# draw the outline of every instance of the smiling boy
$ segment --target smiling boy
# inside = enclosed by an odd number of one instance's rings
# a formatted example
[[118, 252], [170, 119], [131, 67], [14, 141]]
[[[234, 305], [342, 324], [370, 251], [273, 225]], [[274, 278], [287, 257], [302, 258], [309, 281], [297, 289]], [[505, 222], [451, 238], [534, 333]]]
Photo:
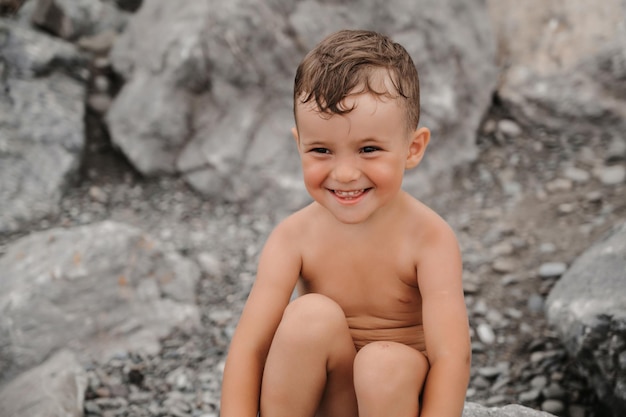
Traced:
[[[304, 58], [297, 71], [294, 90], [295, 140], [301, 159], [305, 187], [315, 201], [282, 221], [271, 234], [261, 254], [255, 281], [232, 340], [224, 373], [221, 407], [221, 417], [295, 417], [314, 416], [337, 417], [460, 417], [462, 412], [470, 367], [469, 329], [461, 282], [462, 262], [455, 234], [441, 217], [401, 189], [404, 171], [419, 165], [430, 139], [430, 130], [419, 126], [419, 83], [416, 68], [404, 48], [383, 35], [367, 31], [340, 31], [326, 38]], [[290, 303], [290, 297], [297, 284], [300, 296]]]

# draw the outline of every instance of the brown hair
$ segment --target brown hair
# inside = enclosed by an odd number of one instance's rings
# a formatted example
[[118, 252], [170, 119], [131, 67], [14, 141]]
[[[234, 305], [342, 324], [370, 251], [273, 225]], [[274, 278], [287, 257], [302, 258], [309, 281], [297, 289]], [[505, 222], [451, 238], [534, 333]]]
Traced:
[[[354, 108], [342, 107], [342, 102], [356, 87], [363, 86], [358, 92], [403, 99], [407, 115], [407, 124], [411, 130], [415, 130], [418, 124], [420, 111], [419, 82], [417, 70], [409, 54], [403, 47], [386, 36], [375, 32], [362, 30], [342, 30], [327, 37], [305, 56], [297, 69], [294, 86], [294, 115], [297, 99], [303, 104], [314, 100], [320, 112], [332, 114], [346, 114]], [[386, 70], [396, 91], [377, 91], [372, 84], [373, 75], [380, 69]]]

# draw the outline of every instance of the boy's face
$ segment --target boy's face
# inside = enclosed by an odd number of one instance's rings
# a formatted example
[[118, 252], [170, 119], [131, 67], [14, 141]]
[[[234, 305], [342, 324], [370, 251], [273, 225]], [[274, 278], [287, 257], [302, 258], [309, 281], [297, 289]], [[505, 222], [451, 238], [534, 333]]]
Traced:
[[355, 108], [345, 115], [320, 114], [314, 102], [296, 104], [297, 129], [293, 130], [301, 157], [305, 186], [312, 197], [334, 215], [339, 221], [349, 224], [361, 223], [388, 207], [399, 194], [405, 169], [414, 167], [420, 162], [430, 137], [429, 131], [424, 128], [413, 131], [408, 131], [405, 110], [396, 99], [375, 96], [368, 93], [347, 96], [343, 104], [348, 108]]

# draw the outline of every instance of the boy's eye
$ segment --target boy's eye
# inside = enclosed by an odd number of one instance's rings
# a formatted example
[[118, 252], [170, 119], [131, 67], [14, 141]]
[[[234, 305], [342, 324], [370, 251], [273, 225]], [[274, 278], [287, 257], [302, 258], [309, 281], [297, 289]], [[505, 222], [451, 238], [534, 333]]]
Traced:
[[310, 151], [310, 152], [322, 154], [329, 154], [330, 152], [330, 150], [326, 148], [312, 148]]
[[381, 148], [374, 146], [366, 146], [362, 148], [361, 147], [361, 152], [364, 153], [370, 153], [375, 152], [381, 150]]

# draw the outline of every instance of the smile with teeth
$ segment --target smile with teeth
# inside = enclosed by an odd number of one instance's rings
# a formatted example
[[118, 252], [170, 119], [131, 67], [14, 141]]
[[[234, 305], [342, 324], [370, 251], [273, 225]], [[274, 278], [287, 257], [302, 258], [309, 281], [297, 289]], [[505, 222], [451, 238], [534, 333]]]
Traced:
[[369, 191], [369, 187], [368, 189], [350, 190], [346, 191], [342, 190], [329, 190], [332, 192], [338, 197], [349, 200], [354, 199], [360, 196], [366, 192]]

